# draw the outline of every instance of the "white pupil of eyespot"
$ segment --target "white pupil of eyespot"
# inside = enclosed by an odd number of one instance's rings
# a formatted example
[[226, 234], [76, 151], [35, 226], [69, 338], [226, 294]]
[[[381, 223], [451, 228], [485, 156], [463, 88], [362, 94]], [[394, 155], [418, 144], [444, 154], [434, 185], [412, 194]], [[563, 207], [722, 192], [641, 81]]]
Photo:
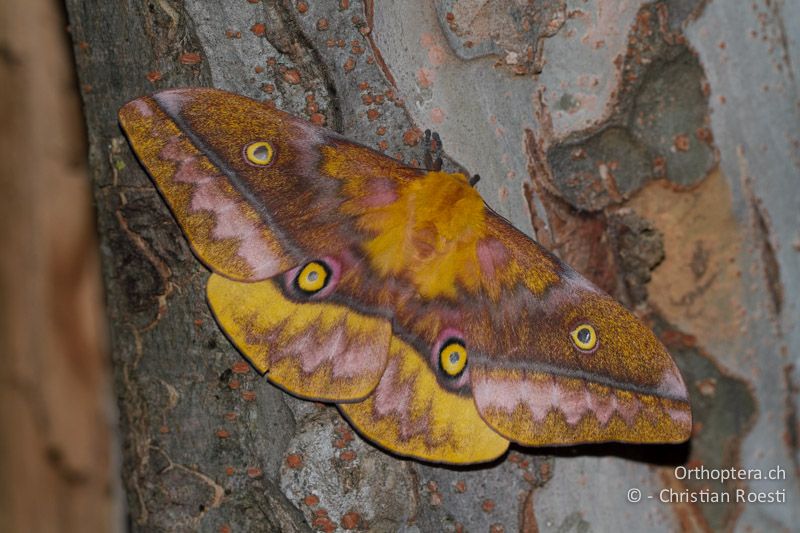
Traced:
[[460, 358], [459, 353], [455, 351], [453, 353], [452, 351], [449, 357], [450, 361], [450, 362], [454, 364], [458, 362]]
[[578, 337], [580, 341], [585, 343], [589, 341], [591, 336], [589, 330], [584, 328], [578, 332]]
[[314, 271], [308, 273], [307, 278], [308, 281], [313, 282], [317, 280], [318, 278], [318, 273]]
[[266, 148], [262, 146], [255, 149], [253, 154], [255, 158], [260, 160], [264, 160], [267, 158], [268, 152]]

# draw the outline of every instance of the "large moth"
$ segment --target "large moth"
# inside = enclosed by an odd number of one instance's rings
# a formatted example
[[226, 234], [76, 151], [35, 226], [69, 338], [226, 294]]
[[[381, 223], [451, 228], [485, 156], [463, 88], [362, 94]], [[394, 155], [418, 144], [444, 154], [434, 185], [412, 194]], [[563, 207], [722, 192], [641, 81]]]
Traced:
[[469, 463], [489, 461], [503, 454], [511, 441], [530, 447], [602, 442], [677, 443], [688, 439], [692, 425], [687, 389], [673, 360], [654, 334], [623, 307], [491, 210], [464, 175], [412, 168], [340, 136], [245, 97], [213, 89], [176, 89], [133, 100], [120, 110], [119, 119], [135, 151], [165, 199], [198, 258], [212, 271], [207, 286], [207, 300], [221, 328], [253, 366], [273, 383], [299, 397], [333, 403], [363, 436], [398, 454], [434, 462]]

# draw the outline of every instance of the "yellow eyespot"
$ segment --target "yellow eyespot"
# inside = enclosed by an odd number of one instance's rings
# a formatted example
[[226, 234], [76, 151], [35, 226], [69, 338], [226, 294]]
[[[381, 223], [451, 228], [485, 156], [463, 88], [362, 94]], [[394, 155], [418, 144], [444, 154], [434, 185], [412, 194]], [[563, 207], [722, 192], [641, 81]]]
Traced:
[[265, 166], [272, 162], [274, 151], [270, 143], [263, 141], [257, 141], [259, 142], [254, 142], [248, 145], [245, 150], [245, 155], [248, 161], [254, 165]]
[[296, 284], [299, 289], [306, 293], [316, 293], [326, 286], [329, 276], [329, 271], [323, 263], [312, 261], [305, 265], [300, 271], [296, 279]]
[[467, 352], [463, 343], [458, 340], [451, 340], [446, 342], [440, 351], [440, 365], [443, 371], [448, 375], [452, 377], [458, 376], [464, 369], [467, 363]]
[[574, 329], [570, 334], [573, 342], [577, 348], [583, 351], [592, 351], [597, 345], [597, 335], [595, 330], [590, 324], [581, 324]]

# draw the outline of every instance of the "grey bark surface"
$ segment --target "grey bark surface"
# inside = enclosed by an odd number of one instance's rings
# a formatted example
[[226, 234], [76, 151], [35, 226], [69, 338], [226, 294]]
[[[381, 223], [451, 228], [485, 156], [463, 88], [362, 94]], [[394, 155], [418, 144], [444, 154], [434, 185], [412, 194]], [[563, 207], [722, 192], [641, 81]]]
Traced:
[[[123, 439], [123, 476], [133, 530], [286, 531], [353, 529], [384, 531], [556, 531], [791, 530], [799, 520], [796, 346], [800, 345], [800, 189], [797, 3], [670, 1], [660, 3], [558, 0], [526, 4], [508, 0], [367, 2], [149, 0], [144, 2], [67, 0], [86, 114]], [[361, 440], [333, 408], [301, 401], [281, 392], [250, 370], [214, 324], [203, 296], [207, 273], [193, 257], [178, 228], [124, 140], [116, 120], [116, 109], [133, 97], [174, 86], [214, 86], [263, 100], [409, 162], [421, 161], [421, 129], [438, 129], [448, 156], [444, 166], [482, 175], [478, 188], [488, 204], [631, 307], [654, 327], [678, 362], [690, 387], [696, 424], [691, 445], [672, 447], [600, 446], [558, 450], [515, 449], [493, 465], [450, 469], [396, 458]], [[717, 468], [785, 469], [785, 480], [718, 482], [676, 478], [675, 464]], [[662, 503], [661, 490], [695, 493], [702, 488], [733, 495], [730, 504]], [[736, 502], [735, 490], [785, 490], [786, 504]], [[625, 498], [629, 489], [639, 488], [646, 498], [636, 505]]]

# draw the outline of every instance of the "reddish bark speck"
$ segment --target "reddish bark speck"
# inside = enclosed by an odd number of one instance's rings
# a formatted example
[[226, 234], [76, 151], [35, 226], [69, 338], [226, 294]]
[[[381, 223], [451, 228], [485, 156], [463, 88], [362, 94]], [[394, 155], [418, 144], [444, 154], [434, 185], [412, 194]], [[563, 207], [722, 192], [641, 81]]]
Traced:
[[288, 466], [293, 469], [301, 468], [303, 465], [303, 458], [302, 454], [294, 453], [295, 454], [290, 454], [286, 457], [286, 461]]
[[313, 526], [326, 532], [326, 533], [330, 533], [336, 530], [336, 526], [329, 518], [325, 517], [318, 517], [312, 522], [312, 526]]
[[232, 372], [236, 374], [247, 374], [250, 370], [250, 365], [245, 361], [238, 361], [232, 365]]
[[202, 59], [200, 53], [188, 52], [182, 54], [179, 59], [182, 64], [187, 65], [192, 65], [200, 63]]
[[351, 511], [342, 516], [341, 522], [341, 526], [345, 529], [350, 530], [357, 528], [361, 520], [361, 516], [356, 512]]
[[295, 69], [288, 69], [283, 75], [284, 80], [288, 83], [293, 84], [299, 84], [301, 80], [301, 76], [299, 72]]
[[411, 146], [416, 146], [420, 141], [422, 137], [422, 131], [418, 129], [413, 129], [406, 131], [403, 135], [403, 141], [406, 145]]
[[695, 134], [698, 139], [703, 142], [710, 144], [713, 142], [713, 134], [709, 128], [702, 127], [697, 129]]
[[251, 32], [255, 35], [261, 37], [265, 35], [266, 31], [266, 25], [263, 23], [255, 23], [250, 29]]
[[441, 494], [437, 492], [434, 492], [430, 494], [430, 505], [433, 507], [437, 507], [441, 505], [443, 500]]
[[690, 142], [689, 136], [685, 134], [677, 134], [674, 139], [674, 146], [676, 150], [683, 152], [688, 151]]

